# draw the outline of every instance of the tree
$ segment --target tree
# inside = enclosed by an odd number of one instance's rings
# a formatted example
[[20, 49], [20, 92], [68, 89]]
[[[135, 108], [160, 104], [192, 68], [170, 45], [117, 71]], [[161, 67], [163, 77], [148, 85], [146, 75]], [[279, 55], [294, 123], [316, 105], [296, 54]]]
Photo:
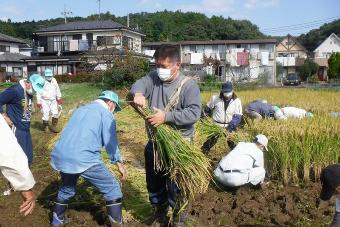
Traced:
[[104, 85], [109, 88], [113, 88], [115, 89], [119, 88], [128, 87], [132, 85], [135, 81], [146, 75], [149, 71], [149, 65], [147, 61], [143, 58], [138, 57], [134, 56], [130, 53], [125, 54], [127, 55], [121, 55], [115, 56], [112, 62], [112, 67], [107, 70], [104, 74]]
[[305, 63], [299, 68], [299, 75], [302, 80], [306, 80], [307, 78], [312, 76], [313, 75], [317, 73], [319, 66], [319, 65], [310, 59], [306, 59]]
[[327, 73], [329, 78], [340, 78], [340, 52], [335, 52], [337, 53], [333, 53], [328, 60], [328, 65], [329, 67]]

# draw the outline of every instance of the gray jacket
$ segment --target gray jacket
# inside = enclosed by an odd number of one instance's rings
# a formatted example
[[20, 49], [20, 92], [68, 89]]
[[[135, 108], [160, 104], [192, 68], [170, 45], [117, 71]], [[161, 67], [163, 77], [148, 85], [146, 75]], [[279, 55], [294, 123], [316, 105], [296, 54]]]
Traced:
[[[199, 120], [201, 113], [201, 100], [200, 91], [196, 81], [192, 79], [186, 82], [183, 86], [180, 94], [179, 101], [177, 105], [172, 112], [166, 112], [165, 122], [169, 125], [181, 131], [182, 135], [185, 137], [193, 137], [194, 131], [194, 124]], [[151, 109], [155, 107], [159, 109], [164, 110], [168, 103], [171, 96], [177, 88], [180, 82], [185, 76], [181, 73], [174, 81], [168, 82], [164, 82], [160, 80], [158, 76], [156, 71], [152, 71], [152, 72], [135, 82], [132, 87], [130, 92], [133, 94], [142, 93], [146, 98], [148, 100], [149, 106]]]

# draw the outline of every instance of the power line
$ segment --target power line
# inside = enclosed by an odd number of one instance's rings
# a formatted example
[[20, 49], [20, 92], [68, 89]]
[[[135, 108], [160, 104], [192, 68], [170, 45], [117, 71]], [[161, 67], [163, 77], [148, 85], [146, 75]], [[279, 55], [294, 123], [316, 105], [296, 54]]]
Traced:
[[290, 25], [278, 27], [266, 28], [262, 29], [265, 30], [269, 30], [274, 29], [285, 28], [289, 27], [296, 26], [304, 25], [313, 23], [318, 22], [329, 20], [331, 20], [339, 18], [340, 16], [333, 16], [335, 17], [326, 18], [312, 21], [303, 23]]
[[294, 25], [283, 26], [274, 28], [261, 29], [261, 31], [266, 32], [284, 31], [291, 30], [295, 30], [307, 28], [315, 26], [321, 25], [328, 22], [335, 21], [333, 20], [340, 17], [332, 17], [330, 18], [317, 20], [310, 22], [303, 23]]

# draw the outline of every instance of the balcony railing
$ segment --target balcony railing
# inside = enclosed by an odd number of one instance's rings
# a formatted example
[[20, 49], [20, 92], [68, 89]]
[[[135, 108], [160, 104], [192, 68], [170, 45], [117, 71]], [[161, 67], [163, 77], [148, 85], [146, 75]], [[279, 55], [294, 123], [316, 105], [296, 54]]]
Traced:
[[81, 40], [76, 40], [54, 41], [38, 41], [34, 42], [33, 47], [34, 51], [39, 53], [50, 52], [79, 52], [83, 51], [96, 50], [102, 47], [102, 48], [113, 47], [118, 46], [114, 44], [108, 44], [100, 42], [98, 42], [95, 40], [83, 40], [79, 39]]

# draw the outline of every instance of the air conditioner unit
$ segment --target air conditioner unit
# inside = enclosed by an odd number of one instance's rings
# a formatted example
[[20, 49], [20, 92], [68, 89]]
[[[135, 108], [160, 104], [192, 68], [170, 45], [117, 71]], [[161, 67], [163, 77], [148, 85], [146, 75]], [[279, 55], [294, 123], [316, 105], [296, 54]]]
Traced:
[[44, 52], [44, 47], [37, 47], [37, 52], [39, 53]]

